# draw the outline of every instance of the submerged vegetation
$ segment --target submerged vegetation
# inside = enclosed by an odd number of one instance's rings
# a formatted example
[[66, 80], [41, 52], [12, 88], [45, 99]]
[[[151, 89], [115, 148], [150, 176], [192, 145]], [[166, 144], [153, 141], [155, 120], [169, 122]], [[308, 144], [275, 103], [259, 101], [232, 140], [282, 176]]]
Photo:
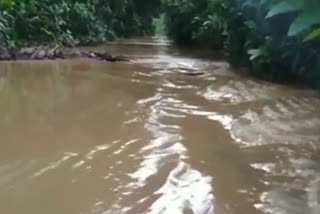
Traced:
[[[214, 49], [223, 49], [232, 63], [238, 66], [249, 67], [253, 74], [274, 80], [303, 79], [320, 86], [320, 0], [314, 0], [177, 0], [40, 0], [0, 0], [0, 48], [12, 48], [42, 43], [54, 43], [71, 46], [98, 43], [118, 37], [123, 37], [166, 33], [178, 42], [185, 43], [195, 42], [207, 44]], [[163, 15], [159, 16], [161, 10]]]
[[284, 81], [290, 79], [302, 78], [311, 82], [316, 85], [320, 84], [320, 0], [274, 0], [163, 0], [164, 11], [166, 15], [166, 23], [169, 35], [179, 42], [196, 42], [209, 44], [212, 48], [225, 50], [231, 62], [239, 66], [249, 66], [254, 74], [270, 79]]

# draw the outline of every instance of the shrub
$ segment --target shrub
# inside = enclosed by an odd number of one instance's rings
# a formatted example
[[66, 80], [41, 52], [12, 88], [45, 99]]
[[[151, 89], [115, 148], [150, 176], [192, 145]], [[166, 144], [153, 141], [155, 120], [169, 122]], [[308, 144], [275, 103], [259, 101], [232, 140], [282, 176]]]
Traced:
[[[0, 4], [1, 11], [0, 16], [0, 23], [1, 41], [8, 43], [10, 37], [19, 45], [26, 45], [26, 43], [31, 43], [56, 42], [71, 45], [97, 43], [112, 39], [117, 36], [125, 36], [149, 34], [152, 33], [152, 20], [155, 13], [157, 13], [158, 0], [151, 0], [143, 6], [144, 1], [138, 0], [111, 0], [107, 1], [103, 0], [63, 0], [59, 1], [49, 0], [2, 0]], [[149, 11], [140, 10], [141, 6], [142, 7]]]
[[320, 54], [320, 1], [316, 0], [281, 0], [198, 0], [163, 0], [164, 9], [169, 36], [178, 41], [192, 41], [202, 43], [210, 44], [212, 48], [224, 49], [231, 62], [239, 66], [249, 66], [253, 74], [276, 80], [285, 80], [293, 78], [302, 78], [316, 82], [320, 80], [319, 64]]

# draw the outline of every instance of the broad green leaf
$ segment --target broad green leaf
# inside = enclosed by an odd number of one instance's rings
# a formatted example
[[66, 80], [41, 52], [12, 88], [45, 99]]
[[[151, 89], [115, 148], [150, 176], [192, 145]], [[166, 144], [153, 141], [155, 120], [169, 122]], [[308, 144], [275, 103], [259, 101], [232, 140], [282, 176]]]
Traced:
[[253, 55], [258, 55], [262, 53], [261, 49], [250, 49], [249, 51], [248, 49], [248, 54]]
[[250, 59], [251, 61], [262, 55], [263, 55], [263, 51], [260, 49], [252, 49], [248, 50], [248, 52], [249, 56], [250, 54]]
[[309, 11], [307, 10], [300, 14], [293, 22], [290, 26], [288, 34], [288, 36], [294, 36], [302, 32], [302, 31], [307, 29], [315, 24], [320, 23], [320, 12], [317, 10]]
[[269, 18], [280, 14], [285, 13], [296, 11], [302, 9], [304, 4], [302, 0], [292, 0], [290, 1], [282, 1], [274, 5], [268, 13], [266, 17], [267, 18]]
[[304, 38], [303, 42], [307, 42], [312, 40], [318, 37], [320, 38], [320, 28], [316, 29], [311, 32]]
[[4, 24], [0, 22], [0, 30], [4, 30], [6, 28]]

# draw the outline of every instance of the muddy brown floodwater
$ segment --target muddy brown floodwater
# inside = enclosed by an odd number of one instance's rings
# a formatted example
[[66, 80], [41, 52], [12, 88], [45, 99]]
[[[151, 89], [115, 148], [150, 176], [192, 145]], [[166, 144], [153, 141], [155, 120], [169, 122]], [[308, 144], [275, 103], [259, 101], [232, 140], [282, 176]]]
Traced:
[[[136, 60], [128, 63], [113, 63], [84, 59], [52, 61], [1, 62], [0, 70], [0, 214], [228, 214], [257, 214], [261, 213], [284, 214], [320, 214], [320, 95], [315, 91], [268, 83], [245, 77], [233, 72], [229, 64], [222, 59], [211, 57], [203, 50], [178, 48], [164, 38], [149, 38], [118, 41], [98, 48], [119, 55], [128, 55]], [[205, 72], [199, 76], [187, 76], [186, 72]]]

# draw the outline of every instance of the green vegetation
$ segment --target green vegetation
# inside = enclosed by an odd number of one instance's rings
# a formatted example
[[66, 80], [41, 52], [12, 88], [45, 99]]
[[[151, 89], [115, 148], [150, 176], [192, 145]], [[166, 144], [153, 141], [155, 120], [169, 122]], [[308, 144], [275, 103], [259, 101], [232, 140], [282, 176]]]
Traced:
[[205, 43], [216, 49], [224, 49], [231, 61], [238, 66], [249, 66], [254, 74], [270, 79], [283, 81], [294, 78], [308, 80], [313, 83], [319, 85], [320, 81], [320, 0], [163, 0], [163, 8], [166, 15], [166, 22], [168, 34], [178, 42], [192, 42]]
[[154, 28], [155, 28], [154, 30], [156, 35], [166, 35], [167, 29], [166, 31], [165, 20], [165, 16], [166, 15], [162, 14], [158, 17], [154, 18], [153, 23]]
[[150, 0], [146, 1], [142, 0], [58, 0], [0, 0], [0, 45], [9, 47], [22, 46], [33, 42], [40, 43], [52, 41], [66, 45], [88, 44], [102, 42], [117, 37], [149, 34], [153, 33], [152, 22], [153, 17], [159, 7], [160, 2], [156, 0]]
[[[250, 67], [253, 74], [274, 80], [302, 79], [307, 80], [320, 86], [320, 0], [314, 0], [58, 0], [0, 0], [0, 47], [15, 47], [51, 42], [70, 46], [103, 42], [118, 37], [145, 35], [154, 33], [163, 34], [167, 31], [168, 35], [179, 42], [186, 43], [194, 42], [208, 44], [211, 48], [224, 50], [231, 62], [238, 66]], [[158, 16], [161, 7], [163, 16]]]

